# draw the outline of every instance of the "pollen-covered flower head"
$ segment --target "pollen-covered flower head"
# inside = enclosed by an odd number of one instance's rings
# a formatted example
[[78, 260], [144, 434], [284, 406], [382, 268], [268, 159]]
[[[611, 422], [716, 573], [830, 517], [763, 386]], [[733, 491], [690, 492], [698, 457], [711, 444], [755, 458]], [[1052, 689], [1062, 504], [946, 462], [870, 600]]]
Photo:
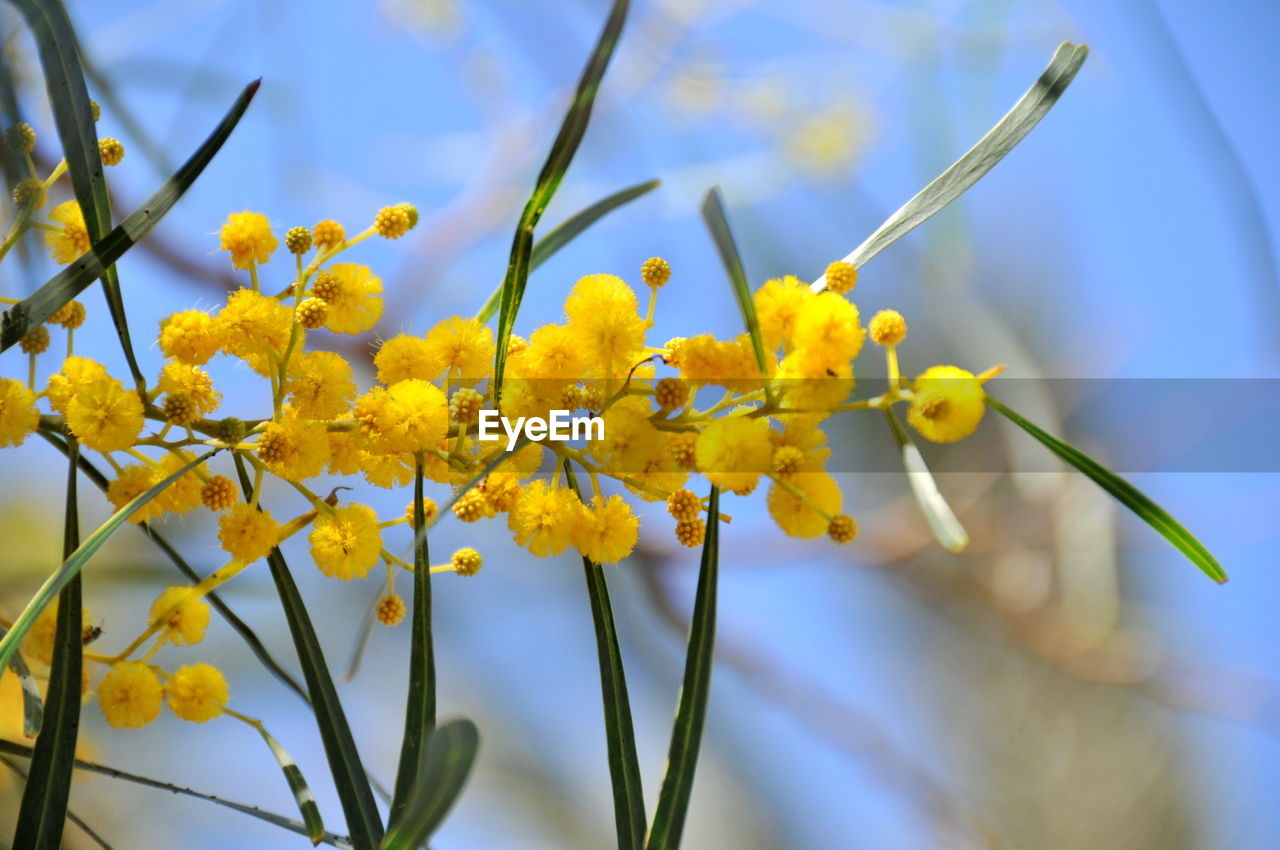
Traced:
[[236, 559], [245, 563], [251, 563], [266, 556], [280, 540], [281, 528], [268, 511], [263, 511], [247, 503], [241, 502], [234, 505], [220, 517], [218, 538], [223, 549]]
[[176, 670], [167, 685], [168, 706], [178, 717], [189, 722], [203, 723], [222, 715], [229, 699], [229, 689], [225, 678], [221, 671], [209, 664], [201, 663], [192, 665], [186, 665]]
[[72, 399], [88, 386], [107, 378], [107, 372], [103, 364], [85, 357], [73, 356], [65, 359], [59, 372], [50, 376], [47, 389], [50, 405], [56, 411], [65, 414]]
[[221, 343], [226, 352], [244, 360], [261, 376], [270, 376], [275, 357], [280, 357], [287, 345], [292, 325], [292, 311], [278, 300], [243, 287], [232, 293], [217, 318], [221, 326]]
[[336, 418], [350, 407], [355, 395], [356, 386], [350, 365], [342, 355], [328, 351], [317, 351], [296, 356], [290, 364], [288, 377], [284, 386], [292, 407], [301, 418], [325, 420]]
[[584, 276], [575, 284], [564, 305], [569, 329], [579, 340], [593, 361], [613, 365], [614, 371], [629, 369], [635, 356], [643, 346], [646, 324], [638, 312], [638, 302], [634, 291], [618, 277], [605, 273]]
[[571, 531], [571, 541], [581, 554], [589, 560], [599, 564], [613, 563], [623, 560], [633, 551], [638, 540], [639, 523], [630, 506], [620, 494], [606, 497], [594, 496], [590, 506], [580, 506]]
[[[135, 498], [141, 495], [159, 481], [156, 468], [148, 464], [130, 464], [122, 468], [115, 479], [110, 482], [106, 494], [114, 509], [118, 511]], [[153, 499], [137, 508], [129, 517], [129, 521], [135, 523], [146, 522], [160, 515], [162, 509], [157, 499]]]
[[855, 386], [852, 365], [846, 360], [840, 359], [832, 360], [815, 348], [803, 346], [789, 353], [780, 364], [778, 387], [785, 396], [788, 408], [807, 411], [828, 411], [848, 398]]
[[697, 467], [712, 484], [732, 491], [750, 491], [757, 483], [761, 474], [770, 469], [772, 456], [768, 421], [762, 418], [750, 418], [739, 415], [713, 421], [699, 435], [696, 446]]
[[143, 405], [136, 392], [125, 389], [119, 381], [108, 377], [101, 377], [90, 382], [69, 401], [66, 412], [68, 426], [84, 446], [103, 452], [119, 451], [131, 447], [144, 426]]
[[394, 627], [403, 621], [406, 614], [406, 607], [403, 598], [393, 592], [380, 597], [375, 604], [375, 617], [383, 626]]
[[[160, 392], [169, 395], [185, 397], [190, 404], [192, 419], [206, 416], [217, 409], [223, 395], [214, 389], [212, 380], [208, 373], [197, 366], [179, 362], [165, 364], [155, 388]], [[175, 424], [188, 424], [185, 422], [179, 422]]]
[[257, 442], [257, 452], [260, 459], [272, 473], [286, 480], [297, 482], [320, 475], [329, 461], [329, 442], [325, 423], [305, 419], [292, 410], [287, 410], [282, 417], [269, 422]]
[[903, 341], [907, 333], [907, 323], [900, 313], [894, 310], [881, 310], [874, 316], [869, 324], [869, 334], [873, 342], [878, 345], [885, 346], [897, 345]]
[[341, 263], [330, 266], [326, 271], [327, 291], [317, 288], [315, 294], [326, 302], [328, 307], [325, 327], [336, 333], [357, 334], [369, 331], [381, 316], [383, 311], [382, 282], [367, 266], [351, 263]]
[[421, 379], [409, 379], [397, 383], [388, 388], [378, 387], [356, 400], [354, 414], [371, 451], [385, 454], [417, 452], [436, 448], [448, 433], [448, 403], [440, 387]]
[[785, 483], [774, 483], [767, 494], [766, 503], [771, 516], [780, 528], [790, 536], [801, 538], [815, 538], [827, 533], [830, 525], [829, 517], [839, 514], [843, 504], [843, 496], [835, 479], [825, 472], [804, 472], [788, 477]]
[[466, 381], [471, 381], [484, 377], [492, 367], [496, 349], [491, 329], [472, 318], [452, 317], [437, 324], [428, 331], [425, 338], [427, 355], [431, 360], [440, 364], [440, 368], [453, 377]]
[[60, 226], [44, 232], [44, 239], [54, 261], [63, 265], [70, 263], [89, 250], [90, 242], [82, 210], [75, 200], [62, 203], [52, 209], [49, 214], [50, 221]]
[[379, 381], [388, 386], [401, 381], [413, 378], [431, 380], [438, 376], [444, 368], [437, 351], [432, 348], [424, 338], [405, 334], [399, 334], [384, 341], [373, 359]]
[[278, 240], [272, 232], [270, 223], [266, 216], [259, 213], [245, 211], [230, 214], [219, 232], [222, 249], [230, 252], [233, 265], [237, 268], [245, 269], [256, 263], [260, 264], [268, 262], [271, 255], [278, 246]]
[[559, 555], [568, 547], [581, 504], [577, 496], [568, 488], [550, 486], [545, 480], [537, 479], [523, 488], [508, 518], [508, 523], [516, 543], [528, 549], [533, 555], [541, 557]]
[[908, 422], [927, 439], [936, 442], [956, 442], [972, 434], [977, 428], [985, 412], [985, 394], [980, 381], [972, 373], [954, 366], [934, 366], [919, 376], [913, 384], [914, 398], [908, 411]]
[[0, 447], [5, 447], [21, 445], [29, 434], [35, 431], [39, 423], [39, 411], [36, 406], [34, 394], [22, 382], [7, 378], [0, 378]]
[[848, 362], [855, 358], [861, 350], [865, 334], [859, 323], [859, 313], [857, 307], [841, 295], [828, 291], [816, 295], [801, 306], [795, 318], [794, 337], [797, 345], [802, 345], [830, 362]]
[[157, 675], [147, 664], [137, 661], [123, 661], [113, 665], [98, 686], [98, 698], [101, 709], [108, 723], [115, 728], [140, 728], [155, 720], [159, 714], [163, 703], [163, 688]]
[[159, 346], [165, 357], [196, 365], [204, 365], [223, 345], [225, 327], [207, 312], [200, 310], [187, 310], [175, 313], [162, 320], [159, 337]]
[[345, 581], [365, 577], [377, 562], [381, 551], [381, 534], [377, 517], [372, 508], [362, 504], [349, 504], [317, 519], [309, 536], [312, 557], [319, 568], [325, 575]]
[[151, 621], [161, 623], [163, 637], [176, 645], [192, 645], [202, 641], [210, 621], [210, 606], [193, 586], [170, 586], [163, 591], [152, 604], [150, 611]]
[[772, 350], [780, 345], [791, 346], [795, 343], [795, 322], [801, 307], [815, 296], [808, 284], [789, 274], [782, 278], [769, 280], [755, 292], [753, 298], [760, 328], [766, 347]]

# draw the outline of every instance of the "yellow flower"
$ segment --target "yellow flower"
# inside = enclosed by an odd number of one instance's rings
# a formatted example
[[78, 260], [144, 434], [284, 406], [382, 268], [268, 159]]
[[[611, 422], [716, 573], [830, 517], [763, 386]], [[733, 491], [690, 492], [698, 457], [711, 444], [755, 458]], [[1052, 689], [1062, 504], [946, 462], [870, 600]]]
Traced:
[[584, 349], [578, 336], [564, 326], [551, 324], [539, 328], [533, 332], [520, 360], [520, 375], [527, 378], [544, 379], [578, 380], [583, 377], [590, 351]]
[[583, 276], [575, 285], [565, 303], [569, 329], [581, 342], [582, 347], [592, 355], [593, 359], [606, 365], [606, 371], [628, 370], [643, 345], [646, 327], [645, 321], [638, 314], [638, 303], [634, 291], [619, 278], [605, 274]]
[[315, 246], [322, 252], [336, 247], [345, 241], [345, 230], [340, 223], [332, 219], [324, 219], [317, 223], [312, 230]]
[[393, 592], [380, 597], [375, 605], [375, 617], [383, 626], [392, 627], [403, 621], [406, 613], [406, 608], [403, 598]]
[[212, 380], [207, 372], [194, 365], [180, 362], [171, 362], [164, 366], [156, 386], [157, 391], [168, 395], [185, 397], [190, 404], [192, 416], [192, 420], [206, 416], [218, 408], [223, 395], [214, 389]]
[[972, 434], [977, 428], [985, 412], [985, 395], [981, 383], [972, 373], [954, 366], [935, 366], [918, 376], [913, 385], [915, 395], [907, 414], [908, 422], [928, 440], [946, 443], [959, 441]]
[[535, 480], [522, 491], [509, 515], [509, 525], [517, 544], [526, 548], [535, 556], [544, 557], [561, 554], [569, 545], [580, 503], [576, 495], [566, 487], [550, 487], [544, 480]]
[[330, 266], [325, 274], [333, 284], [331, 291], [322, 295], [317, 280], [316, 296], [324, 299], [329, 307], [325, 326], [330, 330], [338, 333], [357, 334], [370, 330], [381, 316], [384, 302], [380, 296], [383, 290], [381, 279], [374, 275], [366, 265], [343, 263]]
[[76, 201], [67, 201], [54, 208], [49, 215], [51, 221], [62, 226], [58, 229], [43, 232], [45, 241], [55, 262], [65, 265], [70, 263], [90, 249], [90, 242], [81, 208]]
[[329, 447], [331, 456], [327, 470], [330, 474], [345, 475], [355, 474], [360, 471], [359, 460], [362, 451], [361, 446], [363, 439], [358, 433], [350, 431], [330, 431], [328, 435]]
[[376, 232], [381, 236], [388, 239], [397, 239], [404, 235], [407, 231], [416, 225], [418, 218], [417, 210], [411, 204], [403, 203], [382, 208], [375, 216], [374, 227]]
[[168, 707], [180, 718], [190, 722], [203, 723], [220, 716], [224, 711], [229, 698], [228, 685], [221, 671], [209, 664], [200, 663], [181, 667], [175, 671], [168, 685]]
[[[155, 468], [149, 465], [131, 464], [123, 468], [118, 475], [108, 486], [107, 497], [117, 511], [158, 482]], [[158, 499], [153, 499], [140, 507], [130, 516], [129, 521], [135, 523], [141, 523], [154, 518], [163, 512]]]
[[754, 293], [754, 301], [760, 328], [766, 348], [772, 350], [783, 344], [791, 347], [794, 343], [794, 331], [796, 318], [802, 306], [815, 296], [808, 285], [794, 276], [769, 280]]
[[210, 313], [200, 310], [187, 310], [175, 313], [162, 320], [159, 338], [159, 346], [165, 357], [196, 365], [205, 364], [224, 344], [224, 327]]
[[783, 432], [770, 431], [771, 440], [774, 446], [775, 460], [783, 449], [793, 449], [798, 456], [791, 472], [806, 471], [820, 471], [831, 453], [826, 441], [826, 435], [819, 427], [821, 416], [790, 416]]
[[402, 334], [389, 339], [382, 344], [374, 358], [378, 380], [385, 385], [389, 385], [412, 378], [431, 380], [438, 376], [444, 369], [442, 362], [433, 355], [427, 342], [424, 338]]
[[428, 356], [434, 361], [439, 362], [443, 370], [449, 370], [454, 378], [469, 381], [484, 377], [492, 368], [496, 350], [491, 329], [473, 319], [458, 317], [452, 317], [439, 323], [429, 330], [425, 338]]
[[691, 522], [701, 516], [702, 506], [700, 498], [692, 491], [681, 489], [672, 492], [666, 502], [667, 509], [671, 516], [681, 523]]
[[210, 605], [190, 586], [170, 586], [165, 589], [152, 604], [150, 611], [151, 621], [162, 623], [162, 636], [176, 645], [190, 645], [202, 642], [210, 620]]
[[265, 377], [271, 375], [273, 362], [270, 352], [281, 355], [287, 345], [292, 325], [292, 311], [275, 298], [265, 296], [245, 287], [232, 293], [218, 316], [223, 350], [246, 361], [259, 374]]
[[39, 411], [35, 403], [35, 396], [21, 381], [0, 377], [0, 447], [17, 446], [23, 443], [27, 435], [35, 431], [39, 423]]
[[258, 456], [272, 473], [287, 480], [297, 482], [322, 474], [329, 460], [329, 443], [326, 425], [305, 420], [289, 409], [282, 418], [269, 422], [257, 443]]
[[369, 442], [370, 451], [384, 453], [401, 453], [422, 451], [436, 448], [447, 435], [448, 425], [448, 404], [443, 392], [437, 386], [420, 379], [409, 379], [397, 383], [388, 388], [376, 388], [355, 402], [355, 417]]
[[907, 324], [901, 314], [893, 310], [881, 310], [872, 319], [869, 325], [869, 334], [873, 342], [878, 345], [885, 346], [898, 345], [905, 337], [908, 329]]
[[865, 334], [859, 323], [859, 314], [856, 306], [837, 293], [828, 291], [807, 300], [800, 308], [795, 318], [794, 333], [795, 341], [831, 363], [851, 361], [860, 352]]
[[98, 362], [85, 357], [73, 356], [64, 360], [59, 373], [50, 376], [47, 390], [51, 407], [56, 411], [65, 414], [72, 399], [87, 387], [107, 377], [106, 369]]
[[227, 477], [221, 475], [211, 476], [207, 483], [202, 487], [200, 493], [201, 503], [212, 511], [219, 512], [229, 508], [237, 501], [237, 491], [233, 482]]
[[[55, 597], [37, 618], [22, 641], [22, 652], [27, 658], [36, 660], [46, 665], [51, 664], [56, 630], [56, 620], [60, 601]], [[92, 620], [88, 608], [82, 608], [82, 622], [87, 624]]]
[[324, 515], [317, 519], [309, 537], [312, 557], [319, 568], [325, 575], [345, 581], [365, 577], [377, 562], [381, 551], [381, 535], [377, 517], [372, 508], [361, 504], [351, 504], [334, 511], [332, 515]]
[[237, 268], [245, 269], [256, 263], [266, 263], [278, 245], [278, 239], [272, 234], [270, 223], [266, 216], [259, 213], [245, 211], [230, 214], [220, 230], [221, 248], [230, 252], [233, 265]]
[[836, 481], [826, 472], [797, 473], [787, 479], [787, 485], [803, 494], [804, 498], [799, 497], [777, 482], [769, 490], [766, 500], [770, 515], [781, 529], [790, 536], [802, 538], [812, 538], [821, 536], [828, 532], [829, 520], [811, 506], [815, 505], [828, 515], [835, 515], [840, 512], [843, 502], [842, 494]]
[[[182, 513], [199, 507], [201, 503], [202, 482], [194, 467], [180, 476], [154, 499], [163, 511], [175, 513]], [[160, 460], [155, 476], [156, 481], [162, 480], [173, 474], [186, 464], [187, 460], [176, 455], [170, 454]]]
[[345, 358], [334, 352], [321, 351], [304, 354], [291, 360], [289, 377], [284, 384], [293, 408], [301, 417], [320, 420], [334, 419], [346, 411], [354, 398], [356, 387], [351, 368]]
[[770, 468], [772, 453], [768, 422], [764, 419], [755, 419], [742, 416], [731, 416], [711, 422], [699, 435], [696, 446], [697, 469], [704, 473], [709, 481], [716, 486], [738, 492], [748, 492], [755, 487], [761, 474]]
[[786, 356], [780, 365], [778, 386], [784, 394], [789, 408], [807, 411], [828, 411], [847, 399], [854, 389], [855, 383], [851, 364], [846, 360], [829, 360], [814, 349], [805, 346], [796, 349]]
[[98, 686], [99, 705], [108, 723], [115, 728], [140, 728], [155, 720], [161, 710], [163, 699], [163, 689], [157, 676], [147, 664], [136, 661], [125, 661], [114, 664]]
[[104, 377], [92, 382], [73, 397], [67, 407], [67, 425], [84, 446], [103, 452], [119, 451], [130, 447], [140, 433], [144, 424], [143, 406], [136, 392], [126, 389], [116, 380]]
[[478, 551], [473, 548], [463, 548], [455, 552], [451, 558], [451, 565], [457, 574], [468, 577], [476, 575], [482, 567], [482, 557]]
[[234, 505], [220, 517], [218, 538], [223, 549], [239, 561], [250, 563], [266, 556], [279, 541], [281, 529], [268, 512], [242, 502]]
[[358, 470], [363, 473], [366, 481], [372, 485], [386, 489], [392, 489], [404, 486], [413, 480], [415, 467], [412, 455], [391, 453], [387, 454], [359, 451], [357, 460]]
[[572, 543], [585, 558], [601, 564], [619, 562], [632, 552], [637, 542], [639, 523], [627, 502], [620, 495], [613, 495], [603, 499], [599, 496], [594, 497], [590, 507], [584, 506], [579, 507], [571, 532]]
[[853, 289], [858, 279], [858, 270], [856, 266], [844, 261], [836, 261], [828, 264], [824, 275], [827, 288], [836, 293], [843, 294]]
[[662, 287], [669, 281], [671, 274], [671, 267], [665, 259], [658, 257], [651, 257], [644, 262], [641, 267], [641, 280], [650, 287]]
[[101, 161], [104, 166], [111, 167], [119, 164], [123, 159], [125, 152], [123, 144], [115, 138], [109, 137], [101, 137], [98, 143]]

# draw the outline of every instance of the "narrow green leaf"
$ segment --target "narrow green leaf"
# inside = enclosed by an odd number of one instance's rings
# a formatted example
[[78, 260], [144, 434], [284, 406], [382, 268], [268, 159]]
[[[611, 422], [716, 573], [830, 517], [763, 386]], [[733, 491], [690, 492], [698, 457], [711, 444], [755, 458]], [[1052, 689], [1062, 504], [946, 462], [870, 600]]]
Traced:
[[430, 563], [423, 505], [423, 457], [417, 454], [414, 482], [414, 545], [413, 602], [411, 628], [411, 650], [404, 731], [388, 824], [389, 833], [407, 816], [420, 765], [436, 720], [436, 689], [431, 610]]
[[[1064, 42], [1058, 48], [1044, 72], [1003, 118], [970, 150], [893, 214], [862, 243], [845, 257], [844, 261], [859, 267], [955, 200], [983, 177], [1031, 131], [1055, 104], [1075, 77], [1087, 56], [1088, 47]], [[813, 283], [814, 290], [825, 289], [825, 275]]]
[[715, 243], [730, 280], [745, 325], [750, 336], [754, 353], [762, 376], [768, 376], [766, 353], [753, 298], [739, 253], [727, 219], [719, 189], [713, 188], [707, 193], [702, 206], [702, 215]]
[[245, 88], [221, 122], [190, 158], [146, 202], [103, 238], [95, 241], [91, 249], [48, 281], [29, 297], [0, 314], [0, 351], [6, 350], [100, 277], [159, 221], [194, 182], [221, 147], [243, 115], [258, 88], [260, 81], [255, 81]]
[[[80, 829], [94, 842], [104, 850], [112, 850], [111, 846], [91, 827], [83, 820], [68, 808], [67, 813], [67, 821], [75, 825]], [[7, 756], [0, 755], [0, 763], [4, 764], [8, 769], [17, 775], [25, 782], [28, 776], [27, 772], [23, 770]]]
[[[59, 593], [59, 606], [56, 618], [51, 668], [45, 702], [45, 723], [35, 743], [34, 752], [20, 806], [13, 846], [17, 850], [60, 846], [67, 817], [72, 773], [79, 727], [83, 682], [83, 638], [81, 576], [77, 572]], [[79, 445], [72, 439], [65, 496], [63, 559], [70, 559], [79, 546], [79, 530], [76, 456]]]
[[[654, 179], [621, 190], [600, 200], [566, 220], [533, 244], [529, 261], [529, 272], [534, 271], [561, 249], [605, 215], [654, 189], [660, 185], [660, 180]], [[478, 322], [487, 323], [498, 310], [504, 287], [500, 284], [490, 295], [476, 316]]]
[[942, 495], [935, 480], [918, 448], [892, 411], [886, 410], [885, 415], [902, 455], [902, 459], [914, 497], [936, 540], [946, 550], [955, 554], [963, 551], [969, 543], [969, 536]]
[[[10, 0], [20, 11], [33, 32], [45, 78], [51, 108], [76, 198], [83, 213], [90, 242], [97, 244], [112, 230], [112, 216], [91, 106], [75, 33], [63, 4], [58, 0]], [[145, 387], [145, 380], [138, 366], [131, 342], [116, 269], [108, 266], [104, 271], [102, 282], [111, 316], [132, 375], [139, 387]]]
[[[644, 847], [646, 824], [645, 805], [626, 679], [604, 571], [600, 565], [583, 557], [583, 566], [596, 636], [609, 765], [613, 790], [618, 850], [639, 850]], [[564, 468], [569, 486], [581, 497], [570, 463], [566, 458]]]
[[324, 824], [314, 796], [298, 766], [290, 754], [265, 728], [262, 724], [258, 723], [255, 727], [267, 744], [282, 770], [302, 816], [304, 825], [313, 845], [318, 845], [323, 841], [325, 834]]
[[[306, 692], [291, 673], [286, 670], [273, 656], [251, 627], [233, 611], [215, 590], [204, 597], [242, 639], [250, 650], [268, 671], [305, 702], [309, 702]], [[198, 584], [202, 578], [166, 539], [147, 522], [135, 524], [192, 584]], [[77, 457], [79, 468], [104, 494], [110, 485], [108, 478], [81, 452]], [[69, 452], [68, 446], [58, 435], [43, 429], [37, 433], [64, 454]]]
[[412, 793], [403, 815], [390, 828], [381, 846], [385, 850], [415, 850], [425, 846], [432, 835], [443, 821], [461, 793], [475, 761], [479, 746], [479, 736], [475, 724], [467, 719], [457, 719], [445, 723], [434, 729], [428, 738], [424, 758], [417, 771]]
[[135, 511], [152, 500], [179, 477], [221, 450], [214, 449], [190, 462], [137, 496], [118, 510], [86, 539], [46, 580], [8, 631], [0, 641], [0, 668], [7, 665], [39, 615], [62, 589], [101, 548], [114, 532], [120, 528]]
[[[212, 794], [134, 774], [107, 766], [77, 758], [74, 763], [75, 768], [81, 770], [184, 796], [207, 801], [253, 817], [302, 835], [307, 835], [307, 828], [302, 822], [250, 805], [229, 800]], [[34, 754], [32, 748], [0, 738], [0, 753], [29, 758]], [[322, 842], [340, 848], [350, 848], [351, 844], [346, 837], [326, 832]]]
[[988, 394], [986, 400], [988, 405], [1016, 424], [1055, 454], [1091, 479], [1159, 533], [1215, 582], [1224, 583], [1228, 580], [1227, 574], [1217, 560], [1201, 542], [1162, 508], [1130, 483], [1077, 448], [1049, 434]]
[[499, 391], [504, 377], [507, 348], [526, 285], [531, 265], [534, 229], [563, 178], [585, 133], [600, 83], [619, 39], [629, 4], [627, 0], [615, 0], [598, 41], [581, 76], [569, 109], [538, 178], [534, 189], [523, 210], [515, 233], [508, 267], [502, 288], [496, 350], [494, 387]]
[[717, 603], [719, 515], [718, 510], [719, 488], [713, 486], [710, 492], [706, 532], [689, 638], [683, 682], [672, 732], [667, 766], [647, 843], [648, 850], [676, 850], [680, 844], [690, 799], [705, 720], [713, 661]]
[[[281, 602], [300, 663], [335, 786], [342, 805], [353, 847], [357, 850], [374, 850], [382, 838], [383, 829], [372, 791], [309, 614], [279, 547], [274, 548], [268, 556], [268, 565]], [[252, 485], [242, 457], [237, 453], [233, 456], [245, 499], [252, 498]]]

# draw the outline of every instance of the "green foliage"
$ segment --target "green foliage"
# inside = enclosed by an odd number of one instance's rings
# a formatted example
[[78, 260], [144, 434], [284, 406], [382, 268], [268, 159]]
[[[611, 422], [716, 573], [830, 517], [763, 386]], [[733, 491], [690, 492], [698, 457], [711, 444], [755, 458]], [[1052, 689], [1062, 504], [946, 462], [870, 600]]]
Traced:
[[420, 765], [403, 815], [393, 823], [381, 845], [382, 850], [416, 850], [425, 846], [459, 797], [474, 764], [479, 746], [479, 735], [474, 723], [466, 719], [457, 719], [443, 724], [433, 730], [427, 740], [424, 758]]

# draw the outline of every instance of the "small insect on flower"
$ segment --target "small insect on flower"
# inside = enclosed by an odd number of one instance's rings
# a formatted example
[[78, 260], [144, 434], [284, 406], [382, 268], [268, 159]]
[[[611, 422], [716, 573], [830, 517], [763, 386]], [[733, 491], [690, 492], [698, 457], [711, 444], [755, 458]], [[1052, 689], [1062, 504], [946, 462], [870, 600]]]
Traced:
[[85, 627], [82, 631], [82, 645], [87, 646], [93, 643], [99, 639], [104, 631], [102, 625], [94, 625], [92, 624]]

